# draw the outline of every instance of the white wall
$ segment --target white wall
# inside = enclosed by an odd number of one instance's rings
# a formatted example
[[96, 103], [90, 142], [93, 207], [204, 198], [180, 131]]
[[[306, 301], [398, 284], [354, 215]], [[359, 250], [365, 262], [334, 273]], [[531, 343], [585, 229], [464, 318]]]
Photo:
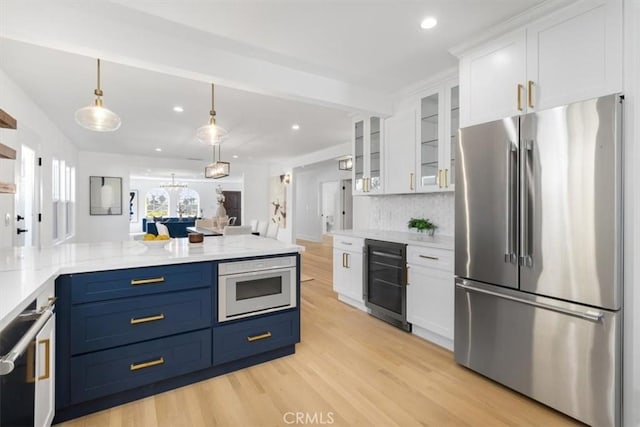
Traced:
[[321, 184], [324, 182], [338, 181], [351, 178], [351, 171], [338, 171], [338, 160], [329, 160], [313, 165], [294, 169], [295, 191], [295, 215], [294, 222], [295, 238], [300, 239], [314, 241], [320, 241], [322, 237], [322, 229], [321, 204], [320, 200], [321, 196]]
[[411, 217], [428, 218], [438, 226], [437, 233], [450, 236], [454, 236], [454, 192], [444, 193], [377, 196], [354, 196], [354, 210], [353, 229], [379, 229], [399, 231], [409, 231], [407, 223]]
[[[144, 157], [83, 151], [79, 153], [80, 163], [77, 175], [78, 202], [76, 242], [118, 241], [129, 238], [128, 195], [130, 189], [141, 189], [132, 187], [130, 180], [131, 172], [149, 168], [181, 171], [204, 171], [205, 163], [198, 161]], [[233, 175], [239, 177], [234, 181], [233, 176], [214, 181], [224, 187], [233, 182], [233, 186], [243, 192], [243, 221], [247, 222], [254, 218], [267, 218], [269, 213], [268, 190], [269, 166], [260, 164], [231, 163]], [[89, 176], [102, 176], [123, 177], [123, 215], [111, 216], [89, 216]], [[238, 179], [244, 182], [241, 186], [237, 186]], [[135, 226], [131, 227], [136, 231], [142, 228]], [[144, 197], [143, 191], [139, 191], [139, 196]]]
[[[0, 142], [17, 150], [23, 144], [35, 150], [36, 155], [43, 158], [41, 173], [43, 180], [41, 213], [43, 214], [40, 226], [40, 245], [44, 247], [52, 246], [52, 210], [51, 163], [52, 157], [65, 160], [67, 166], [77, 166], [77, 149], [56, 126], [24, 92], [0, 68], [0, 107], [15, 118], [18, 124], [16, 130], [0, 129]], [[14, 244], [13, 239], [16, 227], [15, 218], [14, 195], [0, 194], [0, 247], [9, 247]], [[0, 160], [0, 182], [15, 182], [15, 174], [18, 169], [17, 160]], [[4, 220], [6, 214], [10, 214], [11, 220], [7, 226]]]
[[640, 170], [637, 166], [640, 162], [640, 85], [638, 81], [640, 75], [640, 0], [625, 0], [624, 6], [625, 48], [624, 88], [625, 96], [624, 110], [625, 190], [625, 235], [624, 308], [623, 406], [625, 426], [640, 426], [640, 185]]
[[[76, 241], [83, 242], [119, 241], [129, 239], [129, 226], [127, 204], [128, 197], [125, 197], [130, 187], [129, 182], [129, 169], [126, 163], [122, 161], [123, 155], [80, 151], [78, 156], [79, 164], [77, 170], [77, 181], [76, 186], [77, 190]], [[99, 176], [118, 177], [122, 178], [122, 215], [89, 215], [89, 176]]]

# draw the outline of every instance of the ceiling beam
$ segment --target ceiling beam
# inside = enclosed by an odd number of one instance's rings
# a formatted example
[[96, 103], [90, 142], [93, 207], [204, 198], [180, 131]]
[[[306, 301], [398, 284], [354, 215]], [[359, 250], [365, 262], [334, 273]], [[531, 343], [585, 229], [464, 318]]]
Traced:
[[370, 89], [237, 53], [236, 42], [202, 31], [134, 10], [111, 2], [43, 1], [34, 6], [32, 2], [17, 0], [2, 0], [0, 19], [0, 36], [41, 46], [149, 70], [191, 79], [258, 93], [369, 114], [390, 115], [393, 109], [390, 96]]

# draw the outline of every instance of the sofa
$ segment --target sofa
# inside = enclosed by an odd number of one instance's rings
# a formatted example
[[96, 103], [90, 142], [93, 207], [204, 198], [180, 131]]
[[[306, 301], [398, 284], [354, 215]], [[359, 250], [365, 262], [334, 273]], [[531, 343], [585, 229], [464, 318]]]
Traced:
[[[187, 237], [188, 233], [186, 228], [195, 226], [196, 218], [192, 217], [176, 218], [178, 217], [166, 217], [168, 218], [163, 218], [159, 221], [167, 227], [169, 231], [169, 235], [172, 237]], [[154, 221], [147, 218], [142, 218], [142, 228], [144, 232], [157, 235], [158, 232]]]

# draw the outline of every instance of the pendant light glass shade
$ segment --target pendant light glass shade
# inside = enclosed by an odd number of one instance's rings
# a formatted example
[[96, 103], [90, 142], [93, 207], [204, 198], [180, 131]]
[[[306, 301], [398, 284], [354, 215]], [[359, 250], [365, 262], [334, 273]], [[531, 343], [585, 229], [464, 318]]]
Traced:
[[212, 106], [211, 106], [209, 123], [199, 128], [196, 133], [196, 138], [201, 142], [206, 143], [212, 145], [221, 142], [223, 138], [227, 136], [228, 132], [223, 128], [216, 124], [216, 118], [215, 120], [216, 113], [214, 105], [214, 85], [213, 82], [211, 86], [212, 90]]
[[104, 107], [102, 99], [103, 92], [100, 88], [100, 58], [97, 61], [97, 87], [94, 92], [96, 98], [93, 105], [81, 108], [75, 112], [75, 120], [80, 126], [93, 131], [103, 132], [116, 131], [121, 125], [121, 120], [119, 116], [110, 110]]

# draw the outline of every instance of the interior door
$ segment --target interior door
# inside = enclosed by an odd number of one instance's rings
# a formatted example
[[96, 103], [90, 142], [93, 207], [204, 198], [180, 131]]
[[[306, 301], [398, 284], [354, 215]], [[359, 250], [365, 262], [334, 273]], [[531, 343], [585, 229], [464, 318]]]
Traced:
[[456, 190], [455, 195], [455, 273], [458, 277], [469, 278], [477, 281], [514, 288], [518, 288], [517, 237], [517, 173], [519, 133], [519, 120], [515, 117], [461, 129], [461, 134], [457, 146]]
[[345, 230], [353, 228], [353, 207], [352, 186], [352, 182], [349, 178], [349, 180], [342, 180], [341, 185], [341, 229]]
[[37, 165], [37, 159], [35, 151], [31, 148], [25, 145], [21, 145], [17, 151], [18, 166], [16, 169], [16, 180], [17, 186], [15, 208], [15, 222], [14, 245], [22, 247], [38, 246], [39, 242], [39, 224], [37, 217], [40, 206], [40, 169]]
[[223, 195], [225, 196], [224, 206], [228, 216], [230, 217], [237, 217], [234, 225], [238, 226], [242, 225], [242, 216], [241, 205], [242, 193], [239, 191], [223, 191]]

